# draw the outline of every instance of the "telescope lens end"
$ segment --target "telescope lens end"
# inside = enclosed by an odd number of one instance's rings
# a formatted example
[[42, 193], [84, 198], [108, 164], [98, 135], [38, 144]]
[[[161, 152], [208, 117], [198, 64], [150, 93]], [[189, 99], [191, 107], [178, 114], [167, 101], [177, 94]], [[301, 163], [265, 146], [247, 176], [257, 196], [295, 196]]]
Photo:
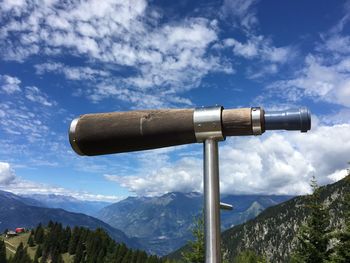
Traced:
[[301, 132], [306, 132], [311, 129], [311, 114], [309, 110], [305, 107], [301, 107], [303, 108], [300, 108], [300, 114], [301, 128]]
[[86, 154], [82, 153], [76, 141], [76, 128], [79, 121], [79, 118], [75, 118], [71, 123], [69, 130], [69, 141], [71, 145], [71, 146], [75, 152], [79, 155], [84, 155]]

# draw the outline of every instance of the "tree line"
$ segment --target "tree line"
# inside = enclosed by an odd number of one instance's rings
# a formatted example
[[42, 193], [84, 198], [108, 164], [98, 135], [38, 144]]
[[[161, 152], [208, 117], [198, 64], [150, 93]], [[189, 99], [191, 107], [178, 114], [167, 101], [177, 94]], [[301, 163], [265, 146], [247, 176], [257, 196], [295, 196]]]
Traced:
[[[18, 246], [15, 254], [6, 260], [6, 249], [4, 241], [0, 241], [0, 263], [44, 263], [48, 262], [55, 263], [64, 263], [62, 254], [68, 253], [72, 257], [74, 263], [163, 263], [168, 262], [154, 255], [148, 255], [145, 251], [129, 249], [124, 243], [117, 243], [102, 229], [90, 230], [83, 227], [75, 227], [72, 229], [68, 226], [63, 228], [62, 224], [50, 221], [47, 227], [44, 227], [40, 224], [34, 229], [31, 232], [26, 245], [22, 243]], [[33, 261], [28, 254], [27, 247], [33, 247], [37, 249]]]

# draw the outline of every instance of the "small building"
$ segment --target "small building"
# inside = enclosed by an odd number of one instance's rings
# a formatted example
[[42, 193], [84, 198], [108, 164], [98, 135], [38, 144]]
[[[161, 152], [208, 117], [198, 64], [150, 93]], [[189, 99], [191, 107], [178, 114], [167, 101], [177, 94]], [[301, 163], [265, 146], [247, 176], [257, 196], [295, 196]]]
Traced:
[[22, 233], [26, 232], [25, 231], [25, 228], [16, 228], [15, 231], [17, 234]]
[[6, 236], [6, 238], [8, 238], [12, 237], [17, 236], [17, 233], [13, 231], [7, 231]]

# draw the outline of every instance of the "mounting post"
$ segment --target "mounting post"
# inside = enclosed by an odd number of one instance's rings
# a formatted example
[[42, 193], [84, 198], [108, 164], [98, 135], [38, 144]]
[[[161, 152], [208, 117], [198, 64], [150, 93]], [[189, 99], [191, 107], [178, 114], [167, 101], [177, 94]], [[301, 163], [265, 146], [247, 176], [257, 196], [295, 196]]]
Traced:
[[224, 137], [222, 133], [222, 124], [221, 117], [223, 107], [213, 107], [211, 108], [203, 108], [195, 109], [193, 116], [195, 135], [198, 142], [203, 142], [204, 150], [203, 154], [204, 160], [204, 210], [205, 232], [205, 263], [221, 263], [220, 234], [220, 200], [219, 177], [218, 143], [218, 141], [224, 140]]

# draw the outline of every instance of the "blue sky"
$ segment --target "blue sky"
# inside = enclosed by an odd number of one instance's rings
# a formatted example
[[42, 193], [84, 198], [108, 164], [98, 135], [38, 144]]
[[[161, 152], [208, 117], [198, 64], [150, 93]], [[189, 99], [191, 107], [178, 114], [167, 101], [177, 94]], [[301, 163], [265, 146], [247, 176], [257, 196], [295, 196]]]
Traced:
[[295, 132], [268, 132], [259, 137], [229, 138], [220, 144], [221, 192], [228, 194], [303, 194], [310, 190], [308, 185], [312, 176], [316, 176], [320, 184], [335, 182], [346, 174], [347, 163], [350, 159], [350, 1], [269, 1], [247, 0], [201, 1], [100, 1], [96, 0], [74, 1], [43, 0], [39, 1], [1, 0], [0, 8], [0, 188], [17, 193], [47, 193], [68, 194], [81, 199], [114, 201], [129, 195], [158, 195], [172, 191], [202, 191], [202, 150], [200, 144], [189, 145], [136, 153], [94, 157], [78, 157], [70, 148], [67, 132], [71, 120], [80, 114], [152, 108], [189, 108], [219, 104], [227, 108], [262, 106], [267, 109], [285, 109], [307, 105], [313, 114], [313, 130], [305, 135]]

